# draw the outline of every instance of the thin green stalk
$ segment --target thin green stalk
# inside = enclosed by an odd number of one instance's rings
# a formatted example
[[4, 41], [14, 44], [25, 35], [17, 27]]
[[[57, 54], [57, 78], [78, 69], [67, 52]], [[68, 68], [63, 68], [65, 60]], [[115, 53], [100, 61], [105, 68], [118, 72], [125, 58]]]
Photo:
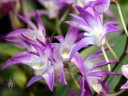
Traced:
[[[104, 47], [102, 45], [101, 49], [103, 53], [105, 59], [108, 64], [109, 60], [105, 51]], [[111, 71], [111, 68], [109, 63], [108, 68], [108, 70]]]
[[119, 62], [119, 59], [111, 47], [108, 41], [106, 39], [106, 44], [112, 54], [117, 61]]
[[121, 90], [116, 93], [112, 94], [104, 94], [101, 96], [117, 96], [124, 92], [126, 90]]
[[80, 88], [79, 85], [76, 80], [73, 73], [72, 72], [70, 67], [68, 66], [67, 68], [69, 73], [75, 84], [79, 91]]
[[115, 0], [111, 0], [111, 2], [115, 3], [117, 7], [118, 11], [122, 24], [124, 28], [125, 33], [127, 36], [128, 38], [128, 31], [126, 27], [126, 24], [125, 24], [123, 16], [121, 10], [119, 3]]

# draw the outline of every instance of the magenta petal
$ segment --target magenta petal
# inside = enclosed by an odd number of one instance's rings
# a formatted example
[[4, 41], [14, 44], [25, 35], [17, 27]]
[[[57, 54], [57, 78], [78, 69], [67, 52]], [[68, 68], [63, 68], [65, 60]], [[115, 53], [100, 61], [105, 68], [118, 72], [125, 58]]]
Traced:
[[128, 81], [123, 85], [122, 85], [120, 89], [128, 89]]
[[76, 45], [73, 49], [70, 56], [70, 59], [72, 59], [75, 53], [81, 49], [81, 48], [86, 47], [89, 45], [94, 44], [94, 42], [89, 38], [91, 37], [86, 37], [82, 39], [76, 44]]
[[34, 44], [35, 42], [35, 41], [23, 33], [21, 33], [22, 37], [28, 42]]
[[19, 18], [29, 25], [31, 28], [36, 29], [36, 26], [28, 19], [24, 17], [19, 15]]
[[23, 53], [19, 53], [12, 57], [3, 65], [2, 69], [4, 69], [15, 64], [19, 64], [22, 63], [30, 66], [31, 68], [30, 64], [33, 59], [33, 58], [37, 58], [37, 56], [32, 54], [27, 54], [29, 53], [21, 52]]
[[17, 40], [6, 39], [6, 41], [11, 42], [9, 43], [15, 44], [26, 49], [29, 49], [30, 47], [31, 46], [27, 45], [27, 43], [26, 43], [22, 40], [18, 39], [20, 40], [17, 39]]
[[74, 27], [88, 32], [92, 30], [87, 26], [86, 26], [80, 22], [72, 21], [66, 21], [66, 23]]
[[102, 77], [108, 75], [112, 75], [117, 76], [121, 75], [118, 73], [105, 71], [99, 71], [97, 72], [92, 72], [88, 74], [85, 75], [87, 76], [91, 76]]
[[68, 85], [66, 81], [64, 72], [64, 70], [60, 76], [60, 78], [61, 82], [65, 85]]
[[87, 81], [86, 78], [82, 77], [80, 80], [80, 87], [81, 95], [79, 96], [92, 96], [92, 93], [89, 86]]
[[85, 72], [84, 63], [82, 58], [79, 53], [76, 53], [75, 55], [71, 60], [78, 68], [83, 76], [84, 76]]
[[90, 27], [95, 27], [96, 23], [95, 19], [92, 14], [86, 11], [82, 8], [80, 6], [76, 6], [76, 7], [80, 14], [86, 22]]
[[70, 44], [74, 44], [77, 38], [78, 34], [78, 30], [77, 29], [73, 27], [73, 28], [70, 29], [66, 35], [65, 40], [65, 42], [68, 42]]
[[13, 31], [8, 34], [5, 38], [8, 38], [6, 39], [11, 38], [19, 38], [17, 39], [22, 38], [21, 33], [30, 31], [30, 29], [19, 29], [14, 31]]
[[110, 4], [110, 0], [97, 0], [94, 5], [95, 12], [96, 10], [98, 13], [102, 13], [108, 10]]
[[51, 68], [48, 68], [47, 72], [42, 75], [46, 82], [50, 90], [53, 91], [54, 83], [54, 72], [53, 67], [49, 67]]
[[60, 43], [64, 42], [64, 37], [59, 35], [60, 36], [55, 36], [55, 37]]
[[27, 87], [29, 87], [34, 83], [44, 78], [40, 76], [33, 76], [29, 82], [28, 81]]
[[107, 23], [106, 23], [104, 27], [107, 33], [116, 32], [120, 32], [120, 29], [116, 26], [118, 26], [118, 23], [114, 22], [109, 22]]
[[43, 25], [42, 21], [39, 16], [39, 11], [36, 11], [35, 16], [36, 14], [36, 18], [38, 25], [38, 27], [40, 31], [38, 32], [42, 32], [45, 36], [45, 32], [44, 23]]
[[78, 16], [74, 14], [70, 14], [76, 21], [81, 23], [87, 26], [88, 26], [84, 19], [79, 16]]

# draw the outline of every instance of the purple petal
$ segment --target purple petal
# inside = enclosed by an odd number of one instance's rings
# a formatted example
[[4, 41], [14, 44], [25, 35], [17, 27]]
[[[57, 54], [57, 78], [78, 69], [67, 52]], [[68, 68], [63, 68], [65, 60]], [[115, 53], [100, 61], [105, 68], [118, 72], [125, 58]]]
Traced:
[[53, 67], [49, 67], [51, 68], [48, 68], [47, 72], [42, 75], [46, 82], [50, 90], [53, 91], [54, 83], [54, 72]]
[[33, 58], [37, 58], [37, 56], [32, 54], [29, 54], [25, 52], [21, 52], [23, 53], [19, 53], [12, 57], [3, 65], [2, 69], [4, 69], [15, 64], [19, 64], [22, 63], [30, 66], [31, 67], [30, 65], [33, 59]]
[[105, 71], [99, 71], [97, 72], [92, 72], [88, 74], [85, 75], [87, 76], [91, 76], [102, 77], [108, 75], [112, 75], [117, 76], [121, 75], [118, 73]]
[[12, 38], [22, 38], [21, 33], [30, 31], [30, 29], [20, 29], [13, 31], [9, 33], [6, 37], [7, 39]]
[[101, 63], [102, 64], [98, 63], [100, 65], [97, 65], [94, 67], [88, 70], [87, 69], [87, 73], [88, 71], [92, 71], [98, 68], [105, 66], [109, 64], [115, 64], [116, 62], [117, 61], [110, 60], [107, 64], [106, 61], [101, 62]]
[[92, 30], [87, 26], [86, 26], [80, 22], [72, 21], [66, 21], [67, 24], [71, 25], [71, 26], [79, 29], [82, 30], [89, 32]]
[[122, 85], [120, 89], [128, 89], [128, 81], [123, 85]]
[[60, 79], [63, 84], [66, 85], [67, 85], [67, 83], [65, 77], [64, 70], [60, 76]]
[[24, 41], [19, 39], [18, 41], [18, 39], [16, 40], [6, 39], [6, 41], [11, 42], [9, 43], [15, 44], [26, 49], [30, 49], [30, 46]]
[[70, 14], [76, 21], [81, 23], [87, 26], [88, 26], [88, 25], [82, 17], [81, 19], [81, 17], [74, 14]]
[[92, 93], [88, 84], [88, 83], [84, 77], [83, 76], [80, 80], [80, 87], [81, 95], [79, 96], [92, 96]]
[[64, 37], [59, 35], [60, 36], [55, 36], [55, 37], [60, 43], [64, 42]]
[[29, 87], [34, 83], [44, 78], [40, 76], [33, 76], [29, 82], [28, 81], [27, 87]]
[[118, 26], [118, 23], [114, 22], [109, 22], [105, 24], [104, 29], [105, 29], [107, 33], [114, 32], [120, 32], [120, 28], [116, 27]]
[[80, 14], [89, 26], [93, 28], [96, 26], [96, 22], [95, 19], [92, 14], [86, 11], [82, 8], [80, 6], [76, 6], [76, 7]]
[[46, 33], [45, 32], [44, 23], [43, 25], [42, 21], [39, 16], [39, 11], [35, 11], [37, 12], [35, 14], [38, 25], [38, 27], [40, 31], [38, 32], [42, 32], [45, 36]]
[[74, 44], [77, 38], [78, 34], [78, 30], [75, 28], [71, 28], [66, 35], [65, 40], [65, 42], [68, 42], [70, 44]]
[[95, 12], [96, 10], [98, 13], [102, 13], [108, 10], [110, 4], [110, 0], [97, 0], [94, 5]]
[[78, 68], [83, 76], [84, 76], [85, 72], [84, 63], [82, 58], [79, 53], [76, 53], [75, 55], [71, 60]]
[[82, 39], [76, 44], [76, 45], [73, 49], [70, 56], [70, 59], [72, 59], [75, 53], [79, 50], [84, 47], [88, 47], [87, 46], [95, 43], [89, 38], [91, 37], [86, 37]]
[[36, 29], [37, 29], [35, 25], [32, 23], [34, 22], [32, 22], [28, 19], [24, 17], [19, 15], [19, 18], [30, 26], [31, 28]]

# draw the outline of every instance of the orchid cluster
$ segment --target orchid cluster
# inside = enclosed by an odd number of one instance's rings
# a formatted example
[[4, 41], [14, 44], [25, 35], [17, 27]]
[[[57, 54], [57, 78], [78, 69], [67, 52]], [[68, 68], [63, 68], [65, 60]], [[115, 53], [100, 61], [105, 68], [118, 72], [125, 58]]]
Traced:
[[[65, 21], [66, 24], [71, 26], [71, 27], [66, 34], [65, 38], [61, 35], [54, 36], [55, 41], [52, 37], [48, 37], [47, 32], [45, 26], [40, 17], [40, 11], [37, 10], [34, 14], [36, 20], [36, 24], [33, 23], [31, 19], [20, 15], [18, 17], [29, 26], [28, 28], [18, 29], [11, 32], [5, 37], [7, 41], [18, 46], [24, 50], [24, 51], [13, 56], [8, 60], [5, 63], [2, 67], [2, 70], [10, 66], [17, 64], [25, 64], [32, 68], [34, 72], [34, 75], [28, 83], [27, 87], [31, 86], [34, 83], [38, 81], [44, 79], [50, 91], [53, 91], [55, 83], [61, 83], [66, 86], [68, 86], [68, 83], [66, 79], [66, 71], [68, 70], [70, 75], [79, 91], [79, 93], [74, 92], [72, 89], [67, 89], [67, 92], [72, 96], [93, 96], [93, 92], [96, 92], [99, 96], [102, 94], [110, 94], [109, 85], [107, 81], [104, 81], [107, 75], [118, 76], [122, 74], [114, 72], [110, 70], [103, 70], [103, 67], [109, 66], [109, 69], [111, 64], [117, 64], [118, 61], [107, 58], [106, 52], [110, 50], [115, 46], [112, 45], [108, 48], [104, 48], [105, 43], [106, 45], [107, 40], [106, 35], [115, 32], [120, 32], [120, 28], [118, 28], [119, 23], [114, 21], [110, 21], [104, 24], [104, 13], [108, 11], [110, 4], [110, 0], [53, 0], [38, 0], [46, 10], [48, 17], [51, 19], [57, 18], [61, 12], [61, 10], [71, 7], [77, 11], [68, 15], [74, 19]], [[94, 46], [101, 49], [91, 55], [85, 59], [80, 55], [80, 50], [89, 48], [90, 46]], [[128, 80], [128, 65], [124, 65], [122, 68], [122, 73]], [[121, 89], [128, 89], [128, 82], [122, 86]], [[71, 66], [75, 66], [77, 70], [76, 74], [71, 71], [73, 71]], [[74, 74], [78, 76], [80, 78], [75, 80]], [[57, 40], [59, 42], [54, 42]]]

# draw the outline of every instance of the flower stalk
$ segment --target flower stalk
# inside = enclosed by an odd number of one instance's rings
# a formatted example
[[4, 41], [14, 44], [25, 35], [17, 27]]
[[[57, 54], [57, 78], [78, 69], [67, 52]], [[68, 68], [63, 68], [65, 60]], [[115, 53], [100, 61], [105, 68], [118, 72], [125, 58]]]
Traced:
[[75, 84], [78, 90], [80, 89], [79, 85], [76, 80], [73, 73], [72, 72], [70, 67], [68, 66], [67, 65], [67, 69], [69, 73]]
[[106, 39], [106, 44], [112, 54], [117, 61], [119, 62], [119, 60], [117, 56], [111, 47], [108, 41]]
[[[108, 64], [109, 60], [105, 51], [104, 46], [102, 46], [101, 49], [103, 53], [105, 59]], [[111, 71], [111, 68], [109, 63], [108, 68], [108, 70]]]
[[128, 38], [128, 31], [126, 27], [126, 24], [125, 24], [123, 16], [121, 10], [119, 3], [115, 0], [111, 0], [112, 3], [115, 3], [116, 7], [117, 7], [120, 18], [124, 29], [125, 33], [127, 36]]

